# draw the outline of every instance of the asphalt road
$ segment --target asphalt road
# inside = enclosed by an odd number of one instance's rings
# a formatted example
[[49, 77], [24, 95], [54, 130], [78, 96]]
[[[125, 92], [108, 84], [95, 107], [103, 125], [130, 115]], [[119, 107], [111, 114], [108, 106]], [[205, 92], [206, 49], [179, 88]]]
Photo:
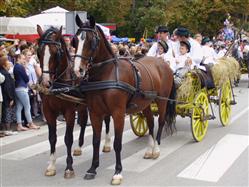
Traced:
[[[232, 113], [231, 124], [226, 127], [222, 127], [219, 121], [218, 107], [214, 107], [217, 118], [209, 122], [208, 132], [203, 141], [198, 143], [194, 142], [192, 136], [190, 128], [190, 118], [185, 118], [177, 117], [177, 133], [172, 136], [166, 137], [164, 136], [160, 147], [161, 151], [160, 157], [155, 160], [144, 160], [143, 155], [145, 151], [148, 139], [147, 135], [141, 138], [137, 138], [131, 130], [128, 117], [126, 121], [123, 147], [122, 154], [123, 172], [122, 174], [124, 178], [121, 186], [249, 186], [249, 168], [248, 150], [249, 142], [248, 122], [249, 106], [249, 89], [247, 88], [248, 80], [247, 76], [243, 76], [239, 86], [234, 91], [238, 105], [232, 106]], [[84, 174], [91, 164], [92, 152], [91, 139], [92, 141], [92, 132], [91, 127], [87, 127], [83, 155], [78, 157], [74, 157], [74, 168], [76, 176], [72, 179], [63, 179], [66, 162], [66, 150], [64, 144], [65, 123], [59, 123], [57, 132], [58, 136], [57, 147], [57, 174], [53, 177], [45, 177], [44, 173], [48, 163], [49, 157], [49, 144], [47, 138], [47, 127], [43, 126], [39, 131], [29, 131], [20, 133], [17, 135], [1, 138], [0, 151], [1, 170], [0, 177], [1, 186], [56, 186], [60, 187], [65, 186], [110, 186], [110, 182], [114, 171], [115, 158], [113, 150], [109, 153], [101, 153], [100, 158], [100, 166], [97, 171], [98, 173], [95, 180], [87, 181], [83, 179]], [[77, 137], [80, 130], [76, 124], [74, 148], [77, 144]], [[111, 126], [111, 133], [113, 137], [113, 129]]]

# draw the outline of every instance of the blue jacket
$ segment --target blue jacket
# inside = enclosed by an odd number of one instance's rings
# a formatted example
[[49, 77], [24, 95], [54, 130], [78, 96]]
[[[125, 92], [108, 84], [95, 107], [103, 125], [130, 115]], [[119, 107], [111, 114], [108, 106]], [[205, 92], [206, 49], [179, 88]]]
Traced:
[[16, 88], [18, 87], [22, 87], [26, 88], [28, 87], [29, 77], [26, 72], [24, 67], [20, 64], [16, 63], [14, 67], [13, 73], [14, 73], [15, 82], [15, 86]]

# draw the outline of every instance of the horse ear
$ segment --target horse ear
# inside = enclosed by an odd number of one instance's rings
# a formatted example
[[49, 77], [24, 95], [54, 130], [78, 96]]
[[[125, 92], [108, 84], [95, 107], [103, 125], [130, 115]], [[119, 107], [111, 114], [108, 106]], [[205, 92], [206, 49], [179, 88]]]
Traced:
[[93, 27], [95, 27], [95, 18], [93, 16], [89, 15], [88, 17], [89, 23], [90, 21], [90, 26]]
[[62, 35], [62, 26], [61, 26], [58, 33], [57, 32], [56, 38], [59, 39]]
[[75, 18], [76, 24], [79, 28], [83, 27], [83, 23], [78, 14], [77, 14]]
[[43, 31], [40, 25], [37, 25], [37, 32], [41, 38], [42, 34], [43, 36]]

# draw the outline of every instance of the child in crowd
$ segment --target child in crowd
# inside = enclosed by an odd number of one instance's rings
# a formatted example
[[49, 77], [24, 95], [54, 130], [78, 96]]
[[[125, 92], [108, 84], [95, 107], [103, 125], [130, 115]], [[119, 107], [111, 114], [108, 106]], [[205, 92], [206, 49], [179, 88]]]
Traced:
[[176, 57], [175, 66], [175, 70], [182, 68], [192, 69], [192, 61], [190, 57], [190, 53], [189, 55], [191, 45], [190, 44], [188, 41], [181, 41], [180, 43], [180, 47], [179, 52], [180, 50], [180, 55]]
[[167, 42], [162, 40], [158, 42], [158, 51], [156, 57], [162, 58], [164, 61], [164, 62], [168, 63], [172, 70], [173, 72], [175, 68], [175, 66], [174, 68], [175, 60], [172, 55], [169, 54], [168, 51], [169, 48]]

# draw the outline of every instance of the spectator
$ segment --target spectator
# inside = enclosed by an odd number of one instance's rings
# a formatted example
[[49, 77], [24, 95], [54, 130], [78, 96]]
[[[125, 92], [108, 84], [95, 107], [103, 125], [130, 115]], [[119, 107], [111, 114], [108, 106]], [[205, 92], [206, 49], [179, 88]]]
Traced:
[[16, 100], [16, 108], [17, 126], [17, 130], [20, 131], [25, 131], [29, 129], [27, 128], [22, 126], [21, 113], [22, 108], [24, 108], [25, 112], [25, 116], [28, 122], [28, 127], [31, 129], [37, 129], [41, 128], [33, 123], [30, 111], [30, 104], [28, 92], [28, 87], [29, 77], [27, 74], [28, 70], [27, 69], [27, 64], [25, 61], [25, 57], [23, 54], [19, 54], [21, 55], [18, 55], [17, 62], [14, 67], [15, 86]]
[[2, 113], [1, 121], [4, 127], [6, 128], [5, 135], [12, 135], [17, 133], [15, 132], [10, 131], [11, 129], [10, 125], [15, 122], [16, 118], [15, 111], [14, 103], [15, 97], [15, 85], [14, 80], [11, 76], [9, 72], [10, 68], [10, 64], [7, 56], [0, 56], [0, 73], [5, 76], [5, 80], [1, 85], [2, 90], [3, 94]]
[[[0, 86], [0, 121], [2, 117], [2, 103], [3, 101], [2, 90]], [[3, 76], [0, 72], [0, 84], [2, 84], [5, 80], [4, 74]], [[0, 134], [0, 137], [4, 137], [5, 136], [4, 132], [1, 131]], [[1, 130], [3, 129], [1, 125]]]
[[39, 111], [38, 104], [37, 91], [32, 89], [31, 86], [32, 85], [37, 84], [38, 80], [35, 68], [37, 66], [37, 62], [36, 61], [33, 57], [31, 51], [32, 50], [26, 49], [22, 51], [22, 55], [23, 53], [25, 55], [25, 59], [27, 63], [27, 67], [29, 72], [28, 74], [29, 76], [28, 91], [30, 99], [31, 107], [31, 112], [34, 118], [38, 117], [39, 116], [38, 111]]

